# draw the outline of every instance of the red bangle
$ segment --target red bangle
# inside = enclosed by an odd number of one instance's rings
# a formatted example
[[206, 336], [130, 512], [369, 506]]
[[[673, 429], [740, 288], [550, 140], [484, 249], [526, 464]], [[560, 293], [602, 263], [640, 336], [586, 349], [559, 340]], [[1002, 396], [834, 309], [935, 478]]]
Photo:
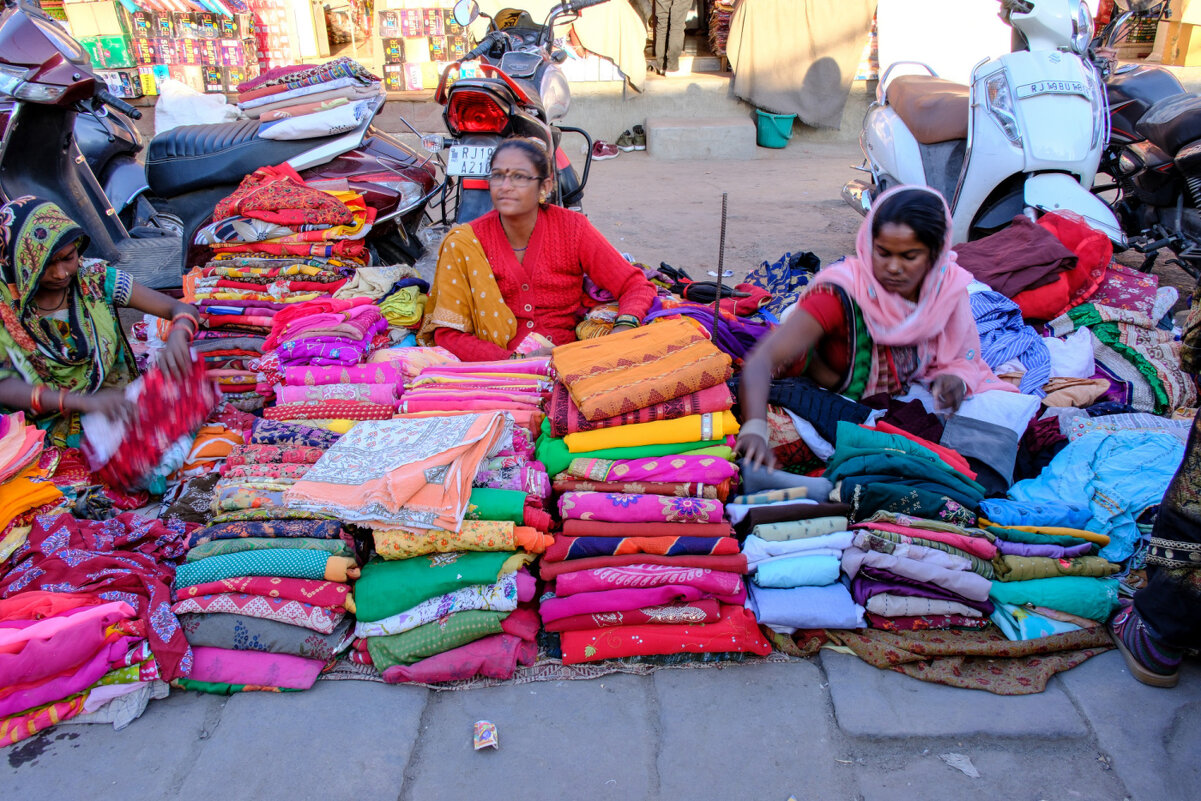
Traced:
[[65, 407], [65, 403], [68, 393], [64, 388], [59, 393], [57, 404], [58, 410], [61, 416], [66, 416], [67, 412]]
[[33, 388], [30, 403], [31, 411], [35, 414], [41, 414], [43, 411], [42, 402], [42, 398], [45, 388], [43, 385], [35, 385]]

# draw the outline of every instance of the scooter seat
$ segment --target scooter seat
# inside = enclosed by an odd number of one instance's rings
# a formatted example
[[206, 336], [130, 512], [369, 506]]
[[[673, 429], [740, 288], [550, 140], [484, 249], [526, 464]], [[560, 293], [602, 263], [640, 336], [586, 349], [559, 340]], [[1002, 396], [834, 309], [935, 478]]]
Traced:
[[1201, 97], [1193, 93], [1185, 93], [1164, 98], [1152, 105], [1138, 122], [1136, 126], [1137, 131], [1154, 145], [1170, 154], [1177, 154], [1184, 146], [1201, 138]]
[[932, 76], [920, 75], [903, 75], [891, 80], [886, 89], [886, 103], [891, 106], [920, 144], [930, 144], [967, 138], [970, 111], [970, 90], [968, 86]]
[[238, 184], [244, 177], [260, 167], [279, 164], [346, 134], [299, 140], [271, 140], [258, 137], [259, 121], [249, 120], [227, 123], [176, 127], [153, 138], [147, 150], [146, 161], [147, 181], [154, 195], [169, 198], [200, 189], [227, 184]]

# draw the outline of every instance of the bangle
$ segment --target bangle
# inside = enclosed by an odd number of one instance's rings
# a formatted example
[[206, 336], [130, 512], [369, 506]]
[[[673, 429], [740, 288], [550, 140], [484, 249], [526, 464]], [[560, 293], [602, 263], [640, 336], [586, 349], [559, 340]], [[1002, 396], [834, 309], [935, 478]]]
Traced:
[[67, 389], [60, 389], [57, 402], [57, 407], [61, 416], [66, 416], [67, 412], [65, 405], [65, 401], [68, 395]]
[[200, 329], [200, 320], [198, 315], [188, 312], [182, 312], [171, 319], [171, 327], [173, 328], [181, 321], [185, 320], [190, 321], [193, 325], [192, 334], [195, 335]]
[[34, 385], [32, 392], [30, 402], [31, 411], [36, 415], [40, 415], [44, 411], [42, 405], [42, 399], [45, 389], [44, 385]]
[[755, 435], [760, 437], [766, 442], [770, 443], [769, 427], [766, 420], [762, 419], [751, 419], [742, 423], [739, 431], [740, 436], [746, 434]]
[[632, 314], [622, 314], [615, 317], [614, 327], [621, 325], [628, 325], [634, 327], [640, 326], [641, 322], [637, 316]]

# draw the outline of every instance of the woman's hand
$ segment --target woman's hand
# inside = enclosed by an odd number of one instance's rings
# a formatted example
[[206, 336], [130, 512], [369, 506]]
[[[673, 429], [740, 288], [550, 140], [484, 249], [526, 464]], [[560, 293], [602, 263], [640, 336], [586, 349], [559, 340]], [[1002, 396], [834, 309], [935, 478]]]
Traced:
[[735, 448], [736, 453], [740, 454], [743, 459], [752, 466], [773, 469], [776, 464], [775, 456], [768, 441], [759, 434], [746, 432], [739, 435]]
[[931, 385], [931, 389], [936, 405], [936, 411], [947, 411], [953, 413], [959, 409], [966, 395], [966, 384], [962, 378], [949, 374], [941, 374], [936, 376]]
[[615, 323], [608, 333], [613, 334], [631, 330], [637, 327], [637, 326], [631, 323]]
[[158, 354], [157, 364], [168, 376], [178, 379], [186, 375], [191, 364], [190, 341], [187, 331], [183, 327], [175, 326], [171, 331], [165, 344], [165, 348]]
[[85, 397], [82, 410], [86, 413], [100, 413], [113, 421], [127, 424], [133, 419], [136, 408], [133, 403], [126, 398], [123, 390], [113, 389], [104, 389]]

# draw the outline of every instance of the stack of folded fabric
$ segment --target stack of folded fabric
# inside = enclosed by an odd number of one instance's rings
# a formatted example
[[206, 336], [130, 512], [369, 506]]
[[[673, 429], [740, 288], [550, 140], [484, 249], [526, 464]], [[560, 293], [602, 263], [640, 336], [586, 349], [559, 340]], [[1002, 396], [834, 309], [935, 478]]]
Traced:
[[283, 383], [275, 392], [276, 404], [265, 409], [264, 416], [269, 419], [284, 420], [343, 420], [388, 419], [394, 413], [403, 384], [400, 371], [385, 363], [344, 366], [314, 366], [292, 365], [282, 368]]
[[450, 362], [427, 365], [417, 377], [407, 382], [400, 410], [409, 413], [503, 410], [512, 412], [519, 423], [529, 420], [532, 414], [540, 411], [551, 392], [550, 363], [548, 357], [490, 362]]
[[300, 139], [331, 135], [355, 129], [373, 108], [371, 101], [383, 94], [381, 81], [354, 60], [344, 57], [322, 65], [308, 66], [301, 65], [275, 68], [252, 80], [239, 85], [238, 104], [247, 116], [261, 120], [260, 137], [276, 139]]
[[349, 538], [343, 536], [341, 522], [328, 516], [288, 509], [282, 497], [340, 437], [335, 433], [278, 421], [254, 418], [244, 444], [234, 447], [214, 474], [186, 484], [183, 496], [166, 514], [180, 508], [190, 512], [189, 492], [209, 499], [209, 510], [196, 521], [207, 525], [190, 534], [186, 559], [175, 577], [174, 608], [196, 653], [196, 668], [179, 685], [187, 688], [222, 693], [253, 689], [306, 689], [347, 644], [353, 621], [346, 613], [351, 579], [358, 571]]
[[548, 631], [559, 633], [564, 664], [625, 657], [679, 658], [680, 654], [766, 654], [770, 649], [749, 612], [744, 609], [746, 564], [723, 510], [736, 471], [729, 446], [737, 429], [726, 384], [730, 360], [687, 319], [673, 318], [631, 331], [562, 346], [553, 351], [554, 366], [562, 383], [552, 394], [551, 414], [539, 444], [539, 455], [555, 479], [563, 533], [548, 550], [541, 565], [542, 577], [550, 582], [538, 610]]
[[105, 521], [82, 521], [66, 513], [34, 517], [27, 541], [12, 554], [12, 566], [0, 580], [0, 744], [11, 744], [66, 720], [112, 723], [119, 728], [139, 716], [150, 699], [166, 696], [167, 688], [161, 683], [188, 673], [194, 660], [177, 618], [170, 612], [168, 599], [175, 561], [183, 551], [183, 527], [125, 513]]
[[519, 456], [515, 448], [513, 416], [500, 411], [481, 414], [455, 414], [360, 422], [286, 493], [291, 508], [331, 514], [371, 530], [378, 557], [367, 564], [355, 586], [353, 610], [358, 621], [353, 662], [373, 665], [389, 682], [446, 681], [474, 676], [509, 677], [519, 663], [532, 663], [538, 622], [536, 612], [517, 604], [534, 600], [533, 577], [518, 571], [546, 546], [546, 535], [525, 525], [527, 493], [520, 489], [472, 489], [482, 464], [503, 454]]
[[14, 551], [25, 543], [35, 516], [48, 513], [62, 504], [63, 496], [53, 483], [42, 480], [47, 473], [37, 465], [43, 452], [44, 431], [25, 424], [23, 413], [16, 413], [0, 416], [0, 576], [7, 572], [8, 558]]

